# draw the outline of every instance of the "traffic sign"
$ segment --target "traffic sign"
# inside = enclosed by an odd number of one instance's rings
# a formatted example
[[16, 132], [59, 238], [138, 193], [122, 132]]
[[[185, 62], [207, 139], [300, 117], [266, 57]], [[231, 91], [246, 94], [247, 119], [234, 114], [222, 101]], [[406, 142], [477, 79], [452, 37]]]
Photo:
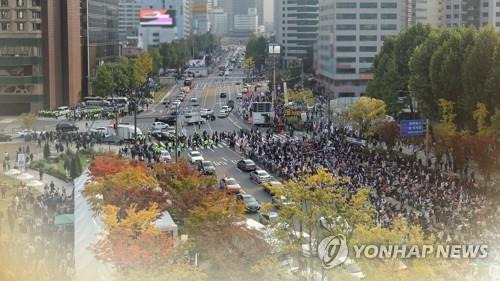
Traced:
[[401, 137], [405, 137], [420, 136], [425, 134], [426, 132], [426, 121], [422, 119], [418, 119], [416, 120], [401, 120], [400, 123], [400, 135]]

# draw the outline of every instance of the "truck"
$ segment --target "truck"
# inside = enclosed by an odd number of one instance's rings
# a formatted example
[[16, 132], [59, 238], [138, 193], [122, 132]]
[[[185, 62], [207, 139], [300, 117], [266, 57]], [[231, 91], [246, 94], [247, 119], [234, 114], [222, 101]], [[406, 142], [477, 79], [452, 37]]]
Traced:
[[[134, 131], [135, 133], [135, 129], [133, 125], [123, 124], [119, 124], [115, 127], [110, 125], [107, 129], [107, 134], [110, 136], [117, 136], [122, 140], [130, 140], [135, 138]], [[138, 135], [142, 134], [142, 132], [139, 127], [138, 129], [137, 127], [137, 133]]]

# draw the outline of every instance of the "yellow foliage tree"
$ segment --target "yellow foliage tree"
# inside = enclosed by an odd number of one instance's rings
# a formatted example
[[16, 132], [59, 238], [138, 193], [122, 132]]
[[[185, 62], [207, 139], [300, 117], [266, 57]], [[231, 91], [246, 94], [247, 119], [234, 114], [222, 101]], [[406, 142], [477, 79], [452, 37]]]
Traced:
[[386, 105], [384, 101], [378, 99], [366, 97], [360, 97], [352, 106], [349, 113], [349, 117], [356, 129], [358, 129], [363, 136], [367, 137], [373, 135], [375, 132], [375, 127], [378, 122], [382, 122], [385, 118], [386, 114]]
[[311, 90], [307, 89], [300, 89], [296, 90], [289, 90], [287, 91], [288, 101], [293, 103], [298, 104], [309, 106], [316, 104], [316, 99], [313, 94]]
[[253, 69], [254, 69], [255, 63], [252, 57], [248, 57], [250, 58], [246, 58], [243, 62], [243, 67], [247, 76], [248, 77], [249, 77]]
[[20, 115], [20, 120], [24, 128], [29, 129], [31, 129], [38, 119], [36, 115], [32, 113], [24, 113]]
[[489, 113], [484, 103], [477, 103], [476, 108], [476, 109], [473, 113], [473, 117], [476, 122], [477, 126], [477, 133], [480, 135], [484, 135], [488, 134], [488, 129], [487, 120]]

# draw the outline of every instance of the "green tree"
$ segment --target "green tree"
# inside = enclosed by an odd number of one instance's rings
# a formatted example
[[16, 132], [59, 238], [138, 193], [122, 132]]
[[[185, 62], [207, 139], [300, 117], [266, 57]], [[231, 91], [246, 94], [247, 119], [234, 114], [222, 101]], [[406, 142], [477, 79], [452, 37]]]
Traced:
[[252, 57], [247, 57], [243, 62], [243, 66], [245, 73], [248, 79], [250, 77], [254, 69], [255, 65], [255, 63]]
[[266, 39], [264, 37], [260, 36], [258, 37], [254, 35], [252, 35], [247, 43], [245, 56], [247, 58], [251, 57], [255, 61], [255, 65], [257, 69], [260, 69], [263, 64], [264, 66], [267, 56], [267, 49], [268, 43]]
[[78, 161], [76, 157], [75, 157], [71, 159], [70, 176], [71, 179], [74, 179], [80, 176], [80, 174], [78, 172], [78, 165], [77, 161]]
[[129, 65], [131, 61], [125, 57], [119, 57], [116, 62], [111, 64], [114, 91], [120, 94], [124, 93], [130, 88]]
[[288, 73], [286, 83], [287, 81], [287, 87], [291, 89], [296, 88], [297, 85], [301, 80], [302, 71], [301, 66], [298, 61], [292, 61], [288, 66]]
[[488, 75], [488, 79], [486, 85], [487, 100], [481, 101], [486, 104], [491, 113], [496, 108], [500, 108], [500, 79], [497, 78], [500, 77], [500, 44], [497, 44], [492, 59], [492, 67]]
[[491, 135], [495, 136], [496, 138], [500, 138], [500, 108], [496, 108], [495, 111], [495, 113], [491, 116], [490, 121], [490, 127]]
[[152, 69], [152, 73], [156, 75], [158, 75], [158, 73], [162, 65], [162, 59], [160, 53], [158, 49], [154, 49], [149, 52], [149, 56], [151, 57], [153, 64]]
[[107, 96], [112, 93], [114, 89], [113, 78], [113, 74], [111, 69], [109, 65], [108, 64], [104, 64], [99, 67], [99, 68], [93, 81], [92, 86], [94, 93], [94, 95], [103, 97]]

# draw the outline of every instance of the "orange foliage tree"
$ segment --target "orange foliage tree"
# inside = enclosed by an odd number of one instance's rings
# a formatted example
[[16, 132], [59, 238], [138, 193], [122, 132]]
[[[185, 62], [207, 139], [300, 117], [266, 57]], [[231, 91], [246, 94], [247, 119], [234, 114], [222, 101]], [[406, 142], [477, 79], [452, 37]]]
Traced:
[[111, 154], [105, 154], [96, 157], [91, 163], [89, 167], [90, 174], [93, 180], [100, 178], [113, 175], [127, 168], [133, 167], [146, 170], [147, 164], [143, 162], [137, 161], [130, 161], [117, 155]]
[[486, 181], [489, 181], [492, 173], [495, 169], [496, 164], [498, 161], [500, 153], [500, 146], [496, 141], [495, 137], [491, 136], [481, 135], [476, 134], [476, 135], [470, 137], [471, 147], [472, 152], [471, 155], [472, 160], [478, 165], [478, 169], [484, 177]]

